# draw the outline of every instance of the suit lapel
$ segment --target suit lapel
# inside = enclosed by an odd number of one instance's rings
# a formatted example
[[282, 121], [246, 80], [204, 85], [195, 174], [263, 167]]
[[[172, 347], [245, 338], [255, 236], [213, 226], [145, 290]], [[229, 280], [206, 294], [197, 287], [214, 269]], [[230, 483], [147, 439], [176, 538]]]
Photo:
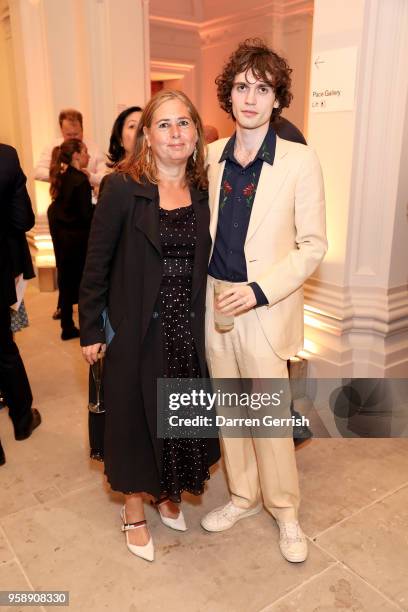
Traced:
[[212, 241], [212, 247], [210, 257], [211, 258], [213, 246], [214, 246], [218, 222], [219, 204], [221, 184], [223, 174], [225, 166], [225, 161], [221, 163], [215, 161], [209, 168], [209, 193], [210, 219], [210, 233]]
[[251, 239], [267, 213], [273, 205], [276, 198], [280, 190], [289, 171], [289, 166], [286, 159], [287, 153], [286, 141], [277, 137], [275, 156], [273, 166], [267, 163], [263, 163], [250, 218], [245, 244]]

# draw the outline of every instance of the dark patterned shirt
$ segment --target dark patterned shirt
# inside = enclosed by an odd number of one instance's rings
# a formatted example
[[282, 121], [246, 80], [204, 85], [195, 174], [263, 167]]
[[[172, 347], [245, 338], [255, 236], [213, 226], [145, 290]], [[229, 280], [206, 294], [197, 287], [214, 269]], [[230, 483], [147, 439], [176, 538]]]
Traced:
[[[219, 162], [226, 162], [223, 174], [220, 191], [218, 223], [213, 252], [209, 267], [209, 274], [215, 278], [232, 282], [247, 282], [247, 273], [244, 246], [248, 229], [252, 208], [262, 168], [264, 162], [272, 165], [274, 161], [276, 142], [276, 132], [270, 127], [256, 156], [252, 162], [244, 168], [234, 157], [235, 133], [228, 141], [221, 156]], [[257, 305], [263, 305], [268, 303], [266, 297], [257, 283], [249, 283], [253, 289], [257, 300]]]

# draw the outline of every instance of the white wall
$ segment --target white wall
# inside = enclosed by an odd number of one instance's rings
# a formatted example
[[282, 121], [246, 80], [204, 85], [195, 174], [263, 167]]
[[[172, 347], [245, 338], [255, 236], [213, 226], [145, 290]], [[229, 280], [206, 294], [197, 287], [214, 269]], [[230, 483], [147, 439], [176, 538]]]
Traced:
[[8, 5], [5, 0], [1, 0], [0, 5], [0, 81], [1, 85], [0, 106], [0, 142], [13, 145], [19, 150], [21, 147], [20, 126], [19, 126], [17, 109], [15, 103], [17, 94], [15, 68], [13, 54], [12, 39], [12, 35]]
[[[34, 2], [16, 0], [10, 4], [10, 9], [14, 64], [17, 81], [15, 98], [18, 106], [18, 121], [22, 137], [23, 167], [27, 168], [29, 178], [43, 148], [59, 134], [58, 117], [60, 109], [71, 106], [80, 110], [84, 117], [84, 132], [86, 137], [95, 141], [103, 151], [107, 150], [111, 128], [120, 107], [133, 104], [144, 104], [149, 95], [149, 53], [147, 19], [147, 2], [143, 0], [106, 0], [102, 3], [91, 0], [38, 0]], [[34, 202], [40, 224], [49, 205], [48, 185], [37, 181]]]
[[[352, 165], [355, 130], [355, 123], [360, 120], [360, 109], [355, 105], [354, 110], [334, 113], [310, 113], [308, 121], [309, 142], [318, 151], [324, 173], [328, 224], [328, 234], [329, 250], [319, 270], [320, 279], [342, 284], [344, 282], [347, 251], [348, 228]], [[365, 0], [354, 0], [353, 11], [344, 11], [344, 0], [332, 0], [328, 3], [324, 0], [316, 0], [315, 5], [317, 9], [313, 25], [313, 53], [350, 46], [357, 46], [361, 50], [361, 42], [365, 4]]]
[[201, 93], [205, 85], [201, 79], [202, 60], [199, 34], [196, 27], [186, 27], [169, 22], [156, 21], [150, 17], [150, 50], [152, 70], [162, 72], [180, 73], [184, 75], [182, 86], [183, 91], [190, 97], [195, 105], [201, 110]]

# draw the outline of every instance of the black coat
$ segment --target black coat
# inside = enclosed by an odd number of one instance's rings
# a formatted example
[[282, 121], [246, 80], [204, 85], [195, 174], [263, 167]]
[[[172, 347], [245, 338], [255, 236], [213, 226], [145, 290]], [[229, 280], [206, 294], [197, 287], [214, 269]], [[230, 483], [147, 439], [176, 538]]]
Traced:
[[58, 195], [49, 207], [47, 212], [50, 230], [53, 242], [57, 268], [59, 285], [64, 284], [64, 288], [69, 290], [67, 296], [71, 303], [76, 303], [78, 299], [78, 292], [86, 257], [87, 245], [93, 212], [91, 185], [86, 175], [72, 166], [69, 166], [61, 178], [61, 185]]
[[[105, 444], [104, 454], [106, 475], [113, 489], [125, 492], [144, 491], [156, 496], [160, 494], [162, 442], [157, 436], [156, 399], [156, 379], [163, 374], [163, 353], [160, 316], [158, 304], [162, 272], [162, 259], [159, 224], [159, 198], [157, 186], [149, 184], [142, 185], [121, 174], [113, 174], [109, 178], [96, 209], [90, 235], [87, 258], [81, 285], [79, 309], [82, 346], [105, 342], [105, 338], [101, 323], [101, 314], [106, 307], [115, 336], [107, 349], [103, 382], [106, 413]], [[206, 376], [204, 325], [206, 282], [210, 245], [208, 195], [191, 188], [191, 197], [197, 224], [197, 238], [192, 281], [191, 326], [202, 376]], [[218, 439], [208, 440], [209, 464], [219, 459]]]
[[301, 131], [292, 123], [290, 121], [279, 115], [272, 123], [273, 127], [280, 138], [294, 142], [306, 145], [307, 143]]
[[25, 233], [33, 227], [35, 219], [30, 200], [26, 187], [26, 178], [21, 168], [16, 150], [12, 147], [4, 144], [0, 144], [0, 300], [5, 300], [8, 305], [16, 303], [15, 277], [22, 273], [25, 279], [29, 279], [35, 276]]

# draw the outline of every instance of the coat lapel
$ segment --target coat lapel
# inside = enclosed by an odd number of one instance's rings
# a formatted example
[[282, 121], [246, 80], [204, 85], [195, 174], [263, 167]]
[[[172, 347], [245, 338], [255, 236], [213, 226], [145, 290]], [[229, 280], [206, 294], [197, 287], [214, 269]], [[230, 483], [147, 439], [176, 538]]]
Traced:
[[157, 185], [150, 184], [140, 184], [136, 183], [134, 189], [134, 195], [139, 198], [135, 215], [135, 225], [139, 230], [143, 232], [149, 241], [161, 256], [162, 252], [160, 241], [159, 210], [159, 197]]
[[263, 163], [250, 218], [245, 244], [252, 238], [263, 219], [273, 204], [280, 190], [289, 171], [289, 167], [286, 161], [287, 152], [286, 141], [277, 137], [275, 156], [273, 166], [267, 163]]
[[[208, 264], [208, 256], [210, 247], [209, 224], [208, 193], [199, 191], [194, 188], [190, 188], [191, 198], [196, 220], [196, 229], [197, 233], [193, 271], [192, 284], [192, 302], [194, 301], [203, 282], [206, 277], [206, 272]], [[146, 237], [155, 249], [161, 258], [163, 257], [160, 239], [159, 200], [158, 185], [146, 184], [147, 185], [136, 184], [134, 188], [134, 194], [139, 200], [137, 204], [135, 216], [135, 225]], [[154, 290], [151, 295], [155, 294]]]
[[192, 202], [196, 220], [196, 242], [194, 262], [192, 282], [192, 289], [191, 302], [193, 303], [202, 284], [206, 278], [208, 262], [208, 257], [210, 248], [209, 221], [208, 196], [206, 192], [201, 192], [193, 188], [190, 188]]

